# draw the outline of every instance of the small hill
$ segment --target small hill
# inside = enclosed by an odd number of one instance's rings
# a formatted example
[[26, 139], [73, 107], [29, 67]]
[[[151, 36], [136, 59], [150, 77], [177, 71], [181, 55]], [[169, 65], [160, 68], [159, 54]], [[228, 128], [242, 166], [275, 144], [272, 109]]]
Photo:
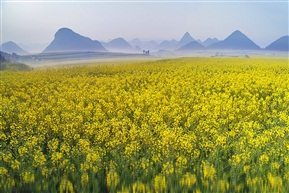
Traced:
[[166, 40], [162, 42], [157, 46], [158, 51], [159, 50], [165, 50], [169, 51], [174, 50], [178, 47], [178, 41], [174, 40], [169, 40], [171, 41], [167, 40]]
[[6, 62], [2, 62], [4, 63], [0, 63], [0, 71], [29, 71], [33, 70], [33, 68], [27, 65], [28, 64], [20, 63], [16, 63]]
[[178, 43], [178, 46], [181, 47], [191, 42], [195, 41], [187, 31], [183, 36]]
[[155, 40], [151, 40], [151, 41], [141, 43], [143, 44], [142, 49], [148, 50], [146, 49], [153, 50], [157, 49], [158, 45], [158, 44]]
[[70, 29], [66, 28], [60, 28], [56, 33], [54, 37], [54, 39], [50, 44], [43, 52], [44, 53], [62, 52], [81, 51], [90, 51], [101, 52], [105, 52], [106, 50], [101, 44], [101, 43], [96, 40], [93, 40], [89, 38], [76, 33]]
[[215, 43], [219, 42], [220, 41], [216, 38], [207, 38], [206, 40], [202, 42], [202, 46], [203, 44], [206, 48], [207, 47]]
[[121, 38], [117, 38], [107, 43], [102, 43], [105, 48], [110, 51], [115, 52], [134, 52], [136, 51], [125, 39]]
[[280, 37], [280, 38], [276, 40], [266, 47], [266, 50], [284, 51], [289, 51], [289, 37], [288, 35], [286, 36]]
[[129, 44], [135, 47], [138, 46], [138, 47], [142, 47], [142, 43], [140, 39], [138, 38], [134, 38], [133, 40], [129, 42]]
[[224, 40], [216, 43], [211, 44], [208, 48], [211, 49], [225, 49], [242, 50], [259, 50], [260, 48], [259, 46], [255, 44], [255, 43], [239, 30], [236, 30]]
[[202, 50], [206, 48], [203, 46], [203, 45], [196, 41], [193, 41], [185, 45], [178, 49], [178, 51], [183, 51], [198, 50]]
[[28, 52], [24, 50], [18, 45], [14, 42], [12, 41], [8, 41], [10, 42], [3, 43], [2, 46], [2, 51], [8, 53], [13, 54], [11, 53], [15, 53], [19, 55], [25, 55], [29, 54]]

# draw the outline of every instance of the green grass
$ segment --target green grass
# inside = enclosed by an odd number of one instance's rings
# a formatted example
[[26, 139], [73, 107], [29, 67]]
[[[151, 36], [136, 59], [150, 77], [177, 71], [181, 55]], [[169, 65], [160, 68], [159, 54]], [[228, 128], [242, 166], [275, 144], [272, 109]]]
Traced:
[[21, 63], [17, 63], [3, 62], [4, 63], [0, 63], [0, 71], [28, 71], [32, 70], [32, 67], [29, 66], [25, 64]]

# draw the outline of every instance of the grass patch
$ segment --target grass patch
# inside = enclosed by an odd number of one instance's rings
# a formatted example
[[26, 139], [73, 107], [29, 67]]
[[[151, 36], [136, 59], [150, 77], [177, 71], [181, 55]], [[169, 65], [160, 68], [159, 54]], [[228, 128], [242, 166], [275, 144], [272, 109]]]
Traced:
[[25, 64], [21, 63], [17, 63], [3, 62], [4, 63], [0, 63], [0, 71], [29, 71], [33, 69], [33, 68]]

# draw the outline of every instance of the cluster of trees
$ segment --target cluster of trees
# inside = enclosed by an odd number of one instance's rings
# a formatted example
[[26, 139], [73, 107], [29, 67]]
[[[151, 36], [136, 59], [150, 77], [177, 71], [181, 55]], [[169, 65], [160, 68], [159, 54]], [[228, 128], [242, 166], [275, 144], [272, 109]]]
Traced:
[[25, 70], [29, 70], [33, 69], [31, 67], [27, 65], [22, 63], [18, 63], [19, 56], [16, 54], [15, 53], [11, 54], [10, 54], [0, 51], [0, 71], [7, 70], [12, 71]]

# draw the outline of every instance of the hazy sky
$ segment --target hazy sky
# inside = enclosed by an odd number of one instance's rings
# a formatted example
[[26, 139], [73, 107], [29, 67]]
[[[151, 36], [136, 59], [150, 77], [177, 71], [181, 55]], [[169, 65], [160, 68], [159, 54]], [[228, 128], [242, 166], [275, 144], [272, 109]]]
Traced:
[[2, 43], [11, 40], [19, 44], [47, 44], [52, 41], [55, 33], [60, 28], [67, 27], [80, 34], [101, 41], [107, 41], [118, 37], [122, 37], [129, 41], [134, 38], [139, 38], [142, 40], [157, 40], [174, 39], [179, 40], [185, 32], [189, 32], [193, 38], [204, 40], [209, 37], [215, 37], [221, 40], [225, 38], [238, 28], [261, 47], [265, 47], [273, 41], [280, 37], [288, 34], [288, 1], [197, 1], [123, 1], [48, 1], [38, 1], [34, 0], [26, 1], [1, 0], [1, 27]]

